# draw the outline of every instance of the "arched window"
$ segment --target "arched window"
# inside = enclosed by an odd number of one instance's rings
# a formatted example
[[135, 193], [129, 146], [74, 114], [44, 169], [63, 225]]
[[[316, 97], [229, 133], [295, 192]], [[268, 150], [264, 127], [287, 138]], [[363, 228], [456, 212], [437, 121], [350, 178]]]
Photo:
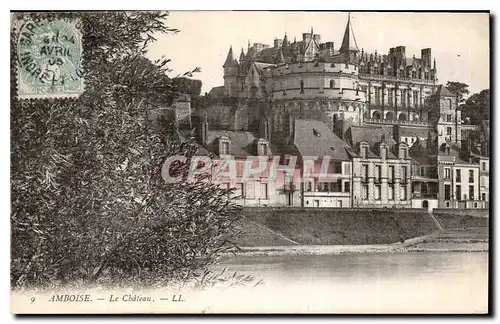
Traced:
[[425, 199], [422, 203], [422, 207], [424, 208], [428, 208], [428, 201], [426, 200]]
[[304, 83], [302, 79], [300, 82], [300, 92], [303, 93], [304, 93]]
[[381, 119], [380, 113], [376, 111], [373, 113], [373, 119], [377, 119], [377, 120]]
[[334, 88], [335, 86], [335, 81], [334, 80], [330, 80], [330, 88]]

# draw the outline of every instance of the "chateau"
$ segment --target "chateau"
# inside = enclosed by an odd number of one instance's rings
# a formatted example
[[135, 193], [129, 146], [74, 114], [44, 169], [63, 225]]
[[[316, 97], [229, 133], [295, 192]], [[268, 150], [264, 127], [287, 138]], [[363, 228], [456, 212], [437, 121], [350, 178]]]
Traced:
[[253, 182], [228, 183], [227, 186], [237, 187], [244, 205], [294, 205], [310, 207], [360, 207], [449, 208], [487, 208], [489, 197], [489, 142], [471, 143], [462, 129], [462, 121], [456, 96], [438, 83], [436, 62], [430, 48], [421, 49], [420, 57], [407, 57], [405, 46], [392, 47], [387, 53], [366, 53], [357, 43], [351, 22], [348, 16], [340, 47], [332, 41], [324, 41], [313, 29], [303, 34], [301, 39], [290, 39], [286, 33], [282, 39], [275, 39], [273, 45], [249, 43], [246, 53], [242, 48], [238, 60], [231, 46], [223, 65], [224, 85], [212, 89], [207, 96], [209, 104], [204, 111], [197, 112], [196, 127], [205, 130], [197, 135], [197, 142], [218, 156], [232, 155], [236, 158], [255, 155], [279, 156], [285, 161], [291, 156], [298, 156], [296, 172], [303, 174], [306, 156], [327, 156], [332, 160], [327, 183], [312, 173], [308, 181], [294, 182], [293, 177], [283, 177], [280, 182], [269, 183], [264, 177]]

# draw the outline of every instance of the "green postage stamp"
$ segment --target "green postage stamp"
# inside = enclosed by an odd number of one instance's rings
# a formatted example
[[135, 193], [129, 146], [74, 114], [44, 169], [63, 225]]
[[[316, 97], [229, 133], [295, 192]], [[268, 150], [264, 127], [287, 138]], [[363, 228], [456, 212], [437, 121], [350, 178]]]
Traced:
[[82, 64], [82, 37], [78, 20], [63, 19], [55, 20], [26, 20], [22, 19], [16, 21], [17, 44], [16, 52], [18, 64], [17, 69], [17, 94], [20, 99], [76, 98], [84, 91], [84, 82]]

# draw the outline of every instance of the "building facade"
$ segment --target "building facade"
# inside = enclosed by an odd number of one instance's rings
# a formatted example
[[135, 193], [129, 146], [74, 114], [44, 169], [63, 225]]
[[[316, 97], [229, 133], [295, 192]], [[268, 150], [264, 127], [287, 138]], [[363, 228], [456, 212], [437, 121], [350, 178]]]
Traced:
[[[212, 89], [208, 95], [210, 104], [206, 110], [211, 127], [228, 131], [251, 133], [274, 148], [274, 155], [293, 153], [300, 158], [294, 177], [282, 178], [280, 184], [267, 185], [267, 189], [281, 192], [275, 199], [261, 200], [269, 204], [326, 207], [385, 206], [411, 208], [486, 208], [489, 197], [489, 166], [482, 168], [488, 160], [483, 137], [479, 151], [461, 143], [469, 139], [463, 137], [461, 114], [457, 96], [437, 83], [437, 65], [430, 48], [421, 49], [419, 57], [407, 57], [405, 45], [390, 48], [387, 54], [368, 53], [358, 47], [351, 22], [348, 17], [341, 44], [337, 49], [333, 41], [325, 41], [312, 30], [302, 34], [302, 39], [290, 41], [286, 35], [281, 39], [275, 39], [273, 45], [249, 44], [246, 52], [242, 49], [237, 60], [231, 46], [223, 65], [224, 85]], [[304, 159], [306, 152], [313, 154], [320, 160], [334, 156], [332, 167], [327, 176], [320, 179], [314, 172], [303, 179], [306, 163]], [[306, 139], [311, 142], [314, 149], [307, 148]], [[297, 182], [296, 172], [303, 178]], [[321, 134], [320, 140], [314, 134]]]

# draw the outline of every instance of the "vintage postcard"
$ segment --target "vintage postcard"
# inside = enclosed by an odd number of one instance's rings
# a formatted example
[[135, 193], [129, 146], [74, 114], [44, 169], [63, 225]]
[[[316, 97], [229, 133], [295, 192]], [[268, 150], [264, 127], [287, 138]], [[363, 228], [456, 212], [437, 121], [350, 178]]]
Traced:
[[11, 12], [11, 117], [11, 312], [17, 314], [423, 314], [489, 314], [490, 160], [490, 12], [135, 11], [23, 12]]

